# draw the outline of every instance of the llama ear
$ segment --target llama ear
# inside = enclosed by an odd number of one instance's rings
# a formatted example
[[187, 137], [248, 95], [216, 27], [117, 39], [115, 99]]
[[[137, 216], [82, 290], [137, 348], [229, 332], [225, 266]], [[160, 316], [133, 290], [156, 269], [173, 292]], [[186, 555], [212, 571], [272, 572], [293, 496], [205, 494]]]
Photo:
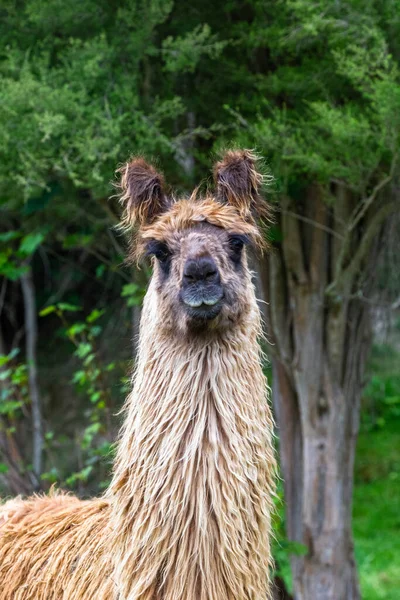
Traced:
[[122, 226], [130, 228], [135, 225], [141, 227], [149, 224], [160, 214], [168, 208], [168, 203], [165, 191], [165, 184], [163, 175], [157, 172], [155, 168], [149, 164], [142, 158], [138, 157], [133, 159], [116, 172], [121, 173], [121, 178], [119, 186], [121, 189], [120, 201], [124, 208], [122, 218]]
[[250, 213], [256, 218], [263, 217], [267, 217], [269, 213], [269, 209], [268, 205], [261, 196], [261, 189], [264, 179], [263, 173], [259, 170], [258, 166], [259, 160], [256, 154], [250, 150], [233, 150], [225, 153], [221, 161], [217, 162], [214, 167], [214, 178], [217, 190], [217, 200], [222, 203], [234, 205], [244, 217]]

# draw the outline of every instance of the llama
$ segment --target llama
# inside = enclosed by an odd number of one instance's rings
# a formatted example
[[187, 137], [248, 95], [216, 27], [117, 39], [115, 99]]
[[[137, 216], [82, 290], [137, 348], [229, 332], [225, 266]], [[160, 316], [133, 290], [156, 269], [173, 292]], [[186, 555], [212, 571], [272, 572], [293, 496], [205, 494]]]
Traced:
[[272, 438], [273, 425], [266, 395], [266, 383], [260, 364], [260, 316], [248, 266], [246, 245], [262, 246], [264, 240], [256, 221], [266, 208], [259, 191], [262, 177], [257, 168], [256, 157], [249, 151], [229, 151], [215, 167], [216, 194], [175, 199], [167, 193], [162, 176], [141, 158], [135, 158], [120, 170], [124, 227], [135, 230], [130, 253], [134, 259], [146, 254], [152, 257], [153, 273], [143, 305], [137, 363], [132, 388], [125, 405], [125, 420], [119, 440], [111, 485], [102, 498], [84, 501], [63, 493], [8, 501], [0, 508], [0, 587], [2, 600], [264, 600], [270, 597], [270, 535], [275, 466]]

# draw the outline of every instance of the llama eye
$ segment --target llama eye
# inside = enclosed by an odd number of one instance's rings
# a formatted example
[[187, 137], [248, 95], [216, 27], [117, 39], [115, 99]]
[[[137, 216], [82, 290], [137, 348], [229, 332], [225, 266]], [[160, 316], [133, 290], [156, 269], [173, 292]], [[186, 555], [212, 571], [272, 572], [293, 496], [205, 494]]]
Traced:
[[238, 267], [241, 265], [242, 251], [244, 246], [250, 243], [249, 239], [244, 235], [236, 234], [229, 236], [229, 241], [230, 257], [233, 263]]
[[245, 245], [249, 243], [249, 241], [247, 237], [243, 235], [231, 235], [229, 238], [229, 245], [232, 251], [236, 254], [240, 254], [242, 249]]
[[162, 263], [167, 261], [171, 256], [171, 252], [166, 243], [155, 241], [151, 241], [148, 246], [146, 254], [150, 256], [153, 255]]

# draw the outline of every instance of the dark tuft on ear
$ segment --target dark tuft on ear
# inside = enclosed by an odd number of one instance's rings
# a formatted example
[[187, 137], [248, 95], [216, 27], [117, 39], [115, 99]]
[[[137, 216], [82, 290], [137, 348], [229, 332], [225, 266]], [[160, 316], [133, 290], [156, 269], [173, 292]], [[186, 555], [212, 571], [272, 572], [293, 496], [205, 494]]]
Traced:
[[264, 176], [259, 165], [260, 161], [255, 153], [250, 150], [232, 150], [225, 153], [221, 161], [217, 162], [214, 168], [214, 177], [216, 186], [217, 200], [225, 204], [230, 204], [236, 207], [244, 218], [250, 214], [255, 218], [269, 219], [269, 207], [265, 200], [261, 197], [261, 190], [264, 180]]
[[167, 209], [168, 203], [165, 191], [165, 185], [163, 175], [158, 173], [154, 167], [146, 162], [143, 158], [138, 157], [133, 159], [117, 171], [121, 175], [120, 186], [121, 190], [120, 201], [123, 206], [123, 211], [121, 223], [122, 227], [129, 228], [135, 225], [141, 226], [151, 224], [156, 217]]

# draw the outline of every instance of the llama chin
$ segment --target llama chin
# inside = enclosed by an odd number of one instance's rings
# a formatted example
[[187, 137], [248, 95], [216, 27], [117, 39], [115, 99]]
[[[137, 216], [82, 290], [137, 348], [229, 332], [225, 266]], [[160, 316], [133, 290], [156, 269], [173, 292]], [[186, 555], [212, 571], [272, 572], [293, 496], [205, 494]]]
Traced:
[[130, 394], [125, 402], [125, 419], [120, 436], [111, 485], [102, 498], [84, 501], [62, 493], [8, 501], [0, 509], [0, 584], [2, 600], [263, 600], [271, 597], [270, 572], [272, 563], [270, 545], [275, 473], [272, 419], [267, 396], [267, 385], [261, 366], [261, 321], [247, 260], [246, 246], [262, 246], [263, 240], [256, 219], [267, 211], [259, 192], [261, 178], [255, 157], [250, 151], [230, 151], [215, 168], [216, 193], [175, 200], [166, 193], [163, 177], [140, 157], [132, 160], [120, 170], [124, 228], [137, 230], [132, 238], [131, 255], [135, 259], [146, 254], [151, 257], [153, 273], [143, 305], [138, 356]]

